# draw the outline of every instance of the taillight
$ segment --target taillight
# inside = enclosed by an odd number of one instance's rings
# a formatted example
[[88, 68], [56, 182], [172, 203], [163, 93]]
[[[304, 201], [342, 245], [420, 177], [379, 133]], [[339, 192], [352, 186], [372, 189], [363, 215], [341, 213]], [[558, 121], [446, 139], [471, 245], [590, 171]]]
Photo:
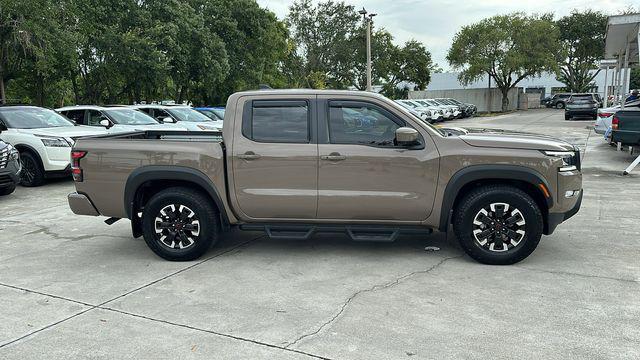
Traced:
[[82, 182], [83, 180], [83, 172], [80, 166], [80, 159], [81, 159], [86, 156], [87, 152], [85, 151], [72, 151], [71, 154], [71, 170], [74, 181], [78, 182]]
[[598, 114], [598, 116], [601, 118], [607, 118], [612, 116], [613, 114], [614, 113], [610, 113], [603, 112]]
[[612, 129], [614, 130], [618, 130], [619, 124], [619, 118], [616, 116], [614, 116], [612, 120]]

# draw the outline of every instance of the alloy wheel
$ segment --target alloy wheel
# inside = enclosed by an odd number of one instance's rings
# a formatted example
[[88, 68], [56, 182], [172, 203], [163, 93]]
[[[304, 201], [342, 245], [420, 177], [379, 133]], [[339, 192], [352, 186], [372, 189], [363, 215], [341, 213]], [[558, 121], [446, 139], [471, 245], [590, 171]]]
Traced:
[[22, 169], [20, 173], [21, 183], [29, 184], [33, 182], [35, 177], [36, 167], [37, 165], [30, 159], [26, 157], [21, 158]]
[[155, 231], [158, 241], [164, 246], [174, 250], [181, 250], [189, 248], [195, 244], [200, 234], [200, 222], [194, 211], [185, 205], [175, 204], [171, 204], [162, 208], [157, 215], [155, 219]]
[[525, 228], [526, 222], [522, 213], [520, 210], [506, 203], [491, 203], [490, 205], [481, 209], [475, 216], [473, 222], [473, 236], [479, 246], [487, 250], [495, 252], [502, 252], [507, 251], [516, 247], [521, 243], [526, 234]]

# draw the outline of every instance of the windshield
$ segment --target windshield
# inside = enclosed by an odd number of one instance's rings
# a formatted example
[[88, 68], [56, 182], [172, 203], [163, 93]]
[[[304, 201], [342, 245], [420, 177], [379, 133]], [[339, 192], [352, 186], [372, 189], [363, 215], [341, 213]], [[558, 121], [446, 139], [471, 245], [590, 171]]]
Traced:
[[422, 100], [416, 100], [416, 103], [420, 104], [422, 106], [430, 106], [426, 101]]
[[60, 127], [73, 127], [75, 124], [61, 115], [51, 110], [42, 108], [5, 108], [0, 112], [5, 121], [8, 128], [25, 129], [47, 128]]
[[571, 101], [574, 102], [582, 102], [580, 103], [588, 102], [592, 102], [593, 100], [591, 95], [575, 95], [571, 97]]
[[224, 109], [199, 109], [198, 111], [204, 114], [212, 120], [215, 121], [224, 119]]
[[463, 103], [455, 99], [448, 99], [449, 102], [455, 105], [462, 105]]
[[212, 120], [205, 115], [197, 111], [192, 108], [186, 107], [179, 107], [171, 108], [165, 109], [174, 116], [180, 121], [191, 122], [207, 122]]
[[158, 122], [148, 115], [136, 110], [120, 108], [116, 109], [103, 110], [106, 114], [115, 124], [128, 125], [151, 125], [158, 124]]

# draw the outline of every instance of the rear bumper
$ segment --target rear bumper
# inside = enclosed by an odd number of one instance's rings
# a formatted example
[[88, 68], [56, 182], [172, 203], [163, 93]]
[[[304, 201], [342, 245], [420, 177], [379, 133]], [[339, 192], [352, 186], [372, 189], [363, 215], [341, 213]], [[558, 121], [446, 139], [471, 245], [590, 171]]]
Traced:
[[100, 215], [98, 211], [87, 196], [83, 194], [74, 192], [68, 195], [68, 200], [69, 206], [74, 214], [81, 215], [96, 216]]
[[567, 115], [573, 116], [576, 115], [593, 116], [597, 116], [597, 108], [587, 108], [581, 109], [577, 108], [575, 109], [571, 109], [567, 108], [565, 111]]
[[576, 203], [573, 208], [572, 208], [566, 212], [562, 213], [549, 213], [547, 220], [547, 227], [544, 232], [545, 235], [551, 235], [555, 230], [558, 225], [572, 217], [578, 212], [581, 206], [584, 190], [581, 190]]

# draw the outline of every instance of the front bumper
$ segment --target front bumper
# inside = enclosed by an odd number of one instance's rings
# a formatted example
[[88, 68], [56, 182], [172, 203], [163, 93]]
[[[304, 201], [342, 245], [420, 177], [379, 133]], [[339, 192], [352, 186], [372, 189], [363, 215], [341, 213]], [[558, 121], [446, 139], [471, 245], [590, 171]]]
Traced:
[[92, 203], [90, 199], [86, 195], [79, 193], [75, 192], [68, 195], [68, 200], [69, 206], [74, 214], [81, 215], [96, 216], [100, 215], [98, 211]]
[[15, 161], [11, 160], [4, 169], [0, 169], [0, 189], [8, 186], [17, 185], [20, 181], [21, 164], [19, 161]]
[[544, 231], [544, 235], [549, 235], [553, 233], [559, 224], [567, 220], [576, 214], [580, 209], [583, 197], [584, 190], [580, 190], [577, 201], [573, 207], [567, 211], [562, 213], [549, 213], [547, 219], [547, 225]]

